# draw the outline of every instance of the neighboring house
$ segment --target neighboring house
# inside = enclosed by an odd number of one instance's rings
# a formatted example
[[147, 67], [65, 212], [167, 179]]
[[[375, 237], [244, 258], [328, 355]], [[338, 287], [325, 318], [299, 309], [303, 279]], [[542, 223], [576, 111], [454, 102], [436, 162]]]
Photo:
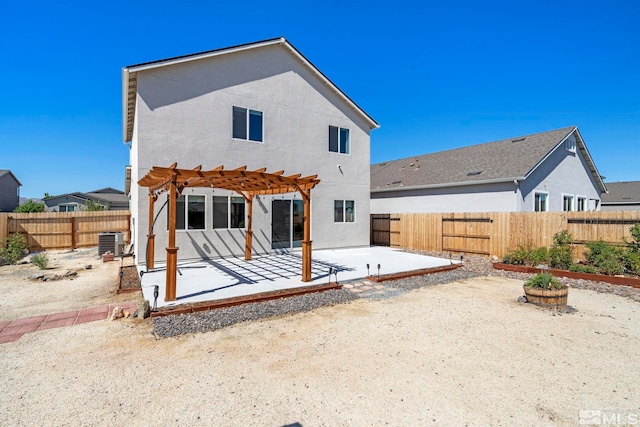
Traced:
[[[220, 165], [231, 170], [245, 165], [249, 171], [265, 167], [267, 172], [285, 171], [285, 175], [317, 176], [320, 182], [311, 192], [311, 232], [314, 248], [331, 248], [369, 245], [370, 131], [379, 125], [336, 86], [284, 38], [259, 42], [130, 66], [123, 68], [123, 141], [130, 144], [130, 165], [125, 173], [130, 185], [133, 242], [138, 262], [144, 262], [149, 226], [149, 190], [136, 184], [155, 166], [168, 167], [176, 162], [178, 168], [189, 169], [202, 165], [202, 170], [210, 170]], [[187, 187], [178, 200], [176, 245], [180, 259], [213, 257], [244, 254], [247, 216], [244, 199], [235, 193], [219, 189]], [[253, 204], [253, 252], [268, 253], [274, 250], [301, 247], [304, 202], [296, 192], [282, 196], [259, 196]], [[167, 193], [162, 193], [154, 204], [156, 252], [167, 246]]]
[[20, 194], [19, 189], [22, 184], [18, 180], [10, 170], [6, 170], [0, 169], [0, 212], [12, 212], [20, 203]]
[[636, 210], [640, 210], [640, 181], [630, 181], [626, 182], [616, 182], [606, 183], [608, 193], [602, 195], [602, 210], [607, 211]]
[[577, 127], [568, 127], [562, 129], [522, 136], [483, 144], [375, 164], [371, 166], [371, 213], [467, 212], [583, 211], [600, 209], [601, 194], [606, 192], [606, 188], [591, 156]]
[[90, 192], [85, 193], [81, 192], [77, 192], [47, 197], [43, 199], [46, 212], [70, 212], [87, 210], [87, 205], [90, 201], [107, 207], [107, 210], [125, 210], [129, 209], [129, 201], [127, 196], [122, 191], [108, 187]]

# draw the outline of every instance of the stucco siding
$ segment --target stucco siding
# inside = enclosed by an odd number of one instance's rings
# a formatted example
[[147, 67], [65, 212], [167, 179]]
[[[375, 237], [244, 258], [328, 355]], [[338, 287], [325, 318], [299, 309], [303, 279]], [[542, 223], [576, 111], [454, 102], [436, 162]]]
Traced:
[[596, 210], [600, 210], [600, 193], [582, 155], [578, 149], [576, 153], [567, 152], [562, 144], [521, 184], [521, 192], [523, 196], [520, 201], [520, 211], [533, 211], [535, 192], [548, 193], [548, 211], [563, 211], [563, 195], [574, 196], [574, 210], [576, 210], [577, 197], [584, 197], [588, 200], [598, 200]]
[[518, 196], [516, 192], [517, 188], [513, 183], [499, 183], [478, 185], [416, 190], [397, 191], [371, 194], [371, 213], [424, 213], [447, 212], [485, 212], [512, 211], [516, 209]]
[[[192, 168], [201, 164], [205, 171], [223, 164], [228, 170], [246, 165], [249, 170], [266, 167], [268, 172], [284, 170], [286, 174], [318, 175], [321, 182], [311, 193], [311, 229], [314, 248], [323, 248], [367, 245], [369, 237], [369, 124], [281, 46], [273, 46], [141, 72], [137, 76], [138, 93], [135, 124], [131, 150], [132, 184], [136, 182], [154, 166], [168, 166], [174, 162], [181, 168]], [[191, 189], [184, 193], [202, 194], [206, 196], [207, 229], [202, 232], [186, 231], [178, 232], [179, 257], [183, 259], [244, 253], [244, 230], [211, 230], [211, 189]], [[263, 112], [263, 143], [232, 138], [232, 109], [233, 105]], [[261, 197], [254, 204], [254, 252], [271, 251], [271, 197]], [[143, 261], [148, 223], [148, 190], [133, 184], [131, 193], [132, 209], [138, 243], [137, 254]], [[351, 154], [339, 154], [328, 151], [328, 125], [349, 128]], [[356, 200], [356, 221], [352, 223], [333, 224], [333, 200]], [[156, 224], [156, 254], [166, 246], [166, 213], [162, 213]], [[156, 213], [165, 199], [163, 194], [155, 205]]]

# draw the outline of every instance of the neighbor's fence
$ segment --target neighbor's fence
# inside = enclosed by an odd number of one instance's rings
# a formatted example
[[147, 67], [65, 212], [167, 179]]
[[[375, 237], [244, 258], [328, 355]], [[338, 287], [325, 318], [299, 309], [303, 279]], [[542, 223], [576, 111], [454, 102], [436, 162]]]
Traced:
[[569, 231], [575, 241], [574, 254], [575, 258], [583, 258], [584, 242], [603, 240], [615, 244], [621, 244], [623, 237], [630, 238], [630, 228], [635, 224], [640, 222], [640, 211], [603, 211], [599, 212], [530, 212], [524, 213], [502, 212], [476, 213], [440, 213], [390, 214], [389, 229], [390, 246], [418, 250], [458, 253], [478, 254], [502, 258], [509, 250], [521, 245], [545, 246], [550, 247], [553, 243], [553, 235], [563, 230]]
[[0, 213], [0, 241], [16, 233], [26, 237], [31, 251], [51, 249], [74, 249], [78, 247], [89, 247], [98, 245], [98, 236], [101, 232], [112, 231], [125, 232], [125, 241], [130, 241], [130, 211], [105, 211], [85, 212], [17, 213]]

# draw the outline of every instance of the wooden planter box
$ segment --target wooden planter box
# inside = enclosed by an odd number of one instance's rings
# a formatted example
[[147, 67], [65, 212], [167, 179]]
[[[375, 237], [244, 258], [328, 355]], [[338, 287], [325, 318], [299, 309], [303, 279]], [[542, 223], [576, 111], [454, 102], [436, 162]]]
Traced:
[[557, 277], [565, 277], [575, 279], [580, 279], [599, 282], [603, 282], [611, 284], [628, 286], [640, 289], [640, 279], [636, 278], [612, 276], [597, 274], [582, 273], [553, 269], [542, 269], [533, 267], [512, 265], [511, 264], [497, 263], [493, 264], [494, 269], [534, 274], [545, 272], [549, 273]]
[[528, 302], [544, 307], [555, 308], [563, 308], [567, 306], [568, 292], [568, 288], [545, 290], [546, 289], [531, 288], [523, 286], [526, 297]]

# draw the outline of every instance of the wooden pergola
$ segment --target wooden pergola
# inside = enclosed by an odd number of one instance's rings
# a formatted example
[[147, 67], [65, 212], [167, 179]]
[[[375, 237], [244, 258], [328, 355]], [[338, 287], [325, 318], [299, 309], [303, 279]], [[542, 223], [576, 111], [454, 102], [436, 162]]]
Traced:
[[304, 211], [303, 215], [304, 233], [302, 244], [302, 282], [311, 281], [311, 261], [312, 243], [310, 239], [310, 211], [311, 191], [320, 181], [316, 175], [304, 177], [300, 174], [285, 176], [283, 170], [267, 174], [266, 168], [251, 171], [245, 166], [226, 171], [222, 165], [208, 171], [203, 171], [201, 166], [191, 169], [179, 169], [175, 163], [168, 167], [154, 166], [137, 184], [149, 188], [149, 243], [146, 256], [147, 268], [154, 269], [154, 253], [155, 235], [152, 229], [154, 218], [154, 204], [160, 194], [168, 191], [169, 203], [168, 245], [166, 249], [166, 284], [165, 301], [176, 301], [177, 253], [179, 249], [176, 245], [176, 205], [177, 199], [187, 187], [206, 187], [230, 190], [242, 195], [247, 204], [247, 220], [245, 250], [245, 260], [251, 260], [252, 246], [252, 202], [256, 195], [269, 195], [299, 192], [304, 202]]

